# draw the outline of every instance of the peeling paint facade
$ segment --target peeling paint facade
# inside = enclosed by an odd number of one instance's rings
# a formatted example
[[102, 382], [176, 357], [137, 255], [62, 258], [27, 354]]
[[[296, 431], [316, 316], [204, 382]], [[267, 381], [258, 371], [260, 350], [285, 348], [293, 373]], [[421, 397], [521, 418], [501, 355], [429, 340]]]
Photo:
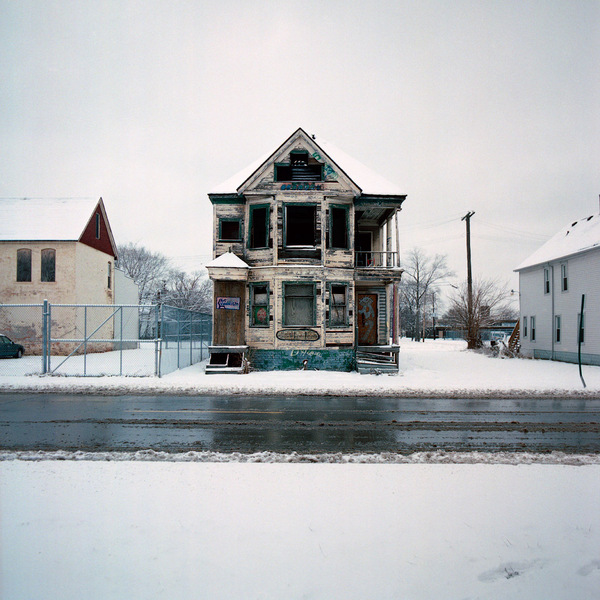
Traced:
[[[402, 271], [398, 259], [398, 214], [405, 196], [398, 193], [366, 194], [349, 171], [315, 139], [299, 129], [265, 161], [238, 181], [208, 194], [213, 206], [213, 262], [206, 266], [214, 282], [213, 343], [215, 353], [227, 354], [226, 348], [243, 347], [250, 368], [259, 370], [311, 368], [348, 371], [357, 368], [357, 357], [361, 347], [380, 352], [382, 356], [397, 356], [399, 325], [396, 318], [397, 294]], [[239, 258], [239, 262], [227, 261], [227, 256]]]

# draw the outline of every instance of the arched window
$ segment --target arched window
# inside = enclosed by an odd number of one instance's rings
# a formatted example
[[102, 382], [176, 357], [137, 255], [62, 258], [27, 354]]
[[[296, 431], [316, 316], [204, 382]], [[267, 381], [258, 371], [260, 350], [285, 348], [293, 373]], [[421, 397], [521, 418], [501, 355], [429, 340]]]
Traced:
[[17, 282], [31, 282], [32, 270], [31, 263], [32, 265], [32, 253], [30, 249], [17, 249], [17, 272], [16, 274]]
[[55, 249], [48, 248], [41, 251], [41, 282], [55, 282], [56, 278], [56, 253]]

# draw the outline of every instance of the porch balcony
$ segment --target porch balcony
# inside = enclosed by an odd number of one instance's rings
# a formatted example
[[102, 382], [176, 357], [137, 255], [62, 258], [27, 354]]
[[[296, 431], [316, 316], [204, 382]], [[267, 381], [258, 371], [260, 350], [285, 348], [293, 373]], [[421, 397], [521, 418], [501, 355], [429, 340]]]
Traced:
[[355, 267], [362, 268], [393, 268], [398, 267], [398, 253], [395, 251], [355, 251]]

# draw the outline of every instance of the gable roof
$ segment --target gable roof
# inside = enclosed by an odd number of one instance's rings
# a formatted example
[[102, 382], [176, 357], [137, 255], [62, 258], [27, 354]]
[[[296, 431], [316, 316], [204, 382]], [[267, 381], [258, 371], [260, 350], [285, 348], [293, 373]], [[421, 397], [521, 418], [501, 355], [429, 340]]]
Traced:
[[593, 215], [571, 223], [556, 234], [518, 266], [515, 271], [561, 259], [596, 248], [600, 248], [600, 215]]
[[258, 159], [221, 184], [210, 190], [208, 194], [233, 194], [238, 193], [240, 188], [258, 171], [276, 156], [287, 143], [298, 135], [302, 135], [345, 174], [348, 179], [365, 195], [390, 196], [405, 196], [399, 188], [358, 161], [342, 151], [333, 144], [322, 139], [310, 136], [300, 127], [274, 151]]
[[102, 199], [82, 198], [58, 198], [46, 199], [20, 198], [0, 199], [0, 241], [79, 241], [98, 207], [105, 221], [114, 257], [116, 255], [116, 246], [108, 220]]

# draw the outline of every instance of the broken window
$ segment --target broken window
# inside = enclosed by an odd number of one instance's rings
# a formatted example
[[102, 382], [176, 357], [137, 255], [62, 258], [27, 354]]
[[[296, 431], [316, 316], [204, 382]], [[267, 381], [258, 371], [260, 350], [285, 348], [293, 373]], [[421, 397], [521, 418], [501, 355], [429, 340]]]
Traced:
[[290, 153], [290, 159], [289, 163], [279, 163], [275, 165], [275, 182], [297, 182], [301, 181], [306, 182], [323, 181], [323, 166], [316, 159], [310, 158], [307, 151], [299, 150], [295, 150]]
[[315, 322], [315, 287], [313, 283], [304, 284], [284, 283], [284, 326], [314, 326]]
[[219, 219], [219, 239], [222, 241], [237, 241], [241, 240], [241, 221], [238, 219]]
[[56, 253], [54, 249], [43, 249], [41, 252], [41, 282], [55, 282], [56, 258]]
[[287, 205], [285, 208], [285, 243], [287, 247], [293, 246], [316, 247], [316, 205]]
[[30, 249], [18, 249], [17, 252], [17, 282], [32, 282], [32, 253]]
[[250, 224], [249, 247], [254, 249], [269, 248], [269, 241], [268, 237], [269, 233], [269, 205], [256, 205], [250, 207]]
[[330, 247], [337, 249], [348, 249], [349, 245], [348, 236], [348, 220], [349, 212], [348, 207], [332, 206], [330, 209]]
[[268, 283], [252, 283], [250, 286], [250, 316], [251, 314], [250, 325], [253, 327], [269, 327], [269, 288]]
[[332, 327], [348, 326], [348, 286], [343, 284], [330, 284], [329, 305], [329, 325]]

